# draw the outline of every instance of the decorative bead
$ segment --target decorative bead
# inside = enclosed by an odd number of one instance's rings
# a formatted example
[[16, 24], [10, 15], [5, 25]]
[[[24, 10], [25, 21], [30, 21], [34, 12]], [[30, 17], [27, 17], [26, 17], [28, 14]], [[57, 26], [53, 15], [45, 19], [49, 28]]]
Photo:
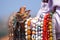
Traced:
[[27, 33], [24, 34], [27, 35]]
[[28, 37], [28, 40], [30, 40], [31, 39], [31, 35], [26, 36]]
[[33, 30], [35, 30], [34, 26], [32, 29]]
[[28, 36], [29, 35], [31, 34], [31, 30], [29, 28], [27, 31]]
[[27, 24], [29, 27], [31, 25], [31, 21], [29, 20]]
[[25, 29], [26, 32], [28, 29]]
[[25, 25], [25, 28], [27, 28], [27, 25]]
[[49, 25], [49, 29], [53, 28], [51, 27], [53, 26]]
[[34, 31], [32, 31], [32, 34], [36, 34], [36, 32]]

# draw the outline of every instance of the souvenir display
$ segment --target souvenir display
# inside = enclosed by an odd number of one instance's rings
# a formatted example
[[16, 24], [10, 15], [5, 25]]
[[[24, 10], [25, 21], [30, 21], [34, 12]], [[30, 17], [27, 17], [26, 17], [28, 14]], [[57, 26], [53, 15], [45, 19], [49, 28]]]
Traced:
[[[53, 29], [55, 29], [55, 28], [53, 28], [53, 26], [52, 26], [52, 15], [53, 15], [52, 13], [42, 14], [42, 15], [40, 15], [40, 18], [37, 17], [34, 17], [34, 18], [29, 17], [28, 19], [27, 18], [25, 22], [22, 22], [22, 23], [21, 22], [16, 24], [16, 27], [14, 27], [14, 29], [13, 30], [15, 30], [15, 31], [13, 31], [14, 33], [13, 33], [14, 40], [16, 39], [16, 40], [20, 40], [21, 39], [21, 40], [23, 39], [23, 40], [53, 40], [54, 34], [53, 34]], [[18, 22], [15, 20], [15, 22]], [[19, 27], [19, 25], [21, 26]], [[16, 28], [16, 27], [18, 27]], [[16, 35], [18, 35], [16, 36]], [[43, 15], [43, 16], [42, 16]], [[14, 21], [13, 21], [14, 22]], [[20, 23], [21, 23], [21, 24]], [[15, 26], [15, 25], [14, 26]]]
[[[23, 7], [18, 11], [20, 12], [17, 12], [15, 16], [11, 17], [12, 18], [8, 20], [10, 20], [9, 23], [9, 28], [10, 26], [9, 31], [9, 40], [54, 40], [55, 38], [56, 33], [55, 35], [56, 30], [55, 32], [55, 27], [51, 25], [53, 24], [52, 21], [52, 17], [53, 13], [51, 11], [51, 7], [49, 7], [48, 0], [43, 0], [41, 7], [41, 9], [39, 11], [37, 16], [33, 18], [29, 17], [32, 15], [29, 14], [30, 10], [24, 10], [27, 8]], [[55, 2], [54, 1], [54, 3], [55, 3]], [[54, 10], [53, 9], [53, 11], [54, 11]], [[48, 12], [49, 12], [49, 13], [48, 14]], [[11, 36], [10, 37], [10, 35], [11, 35]]]

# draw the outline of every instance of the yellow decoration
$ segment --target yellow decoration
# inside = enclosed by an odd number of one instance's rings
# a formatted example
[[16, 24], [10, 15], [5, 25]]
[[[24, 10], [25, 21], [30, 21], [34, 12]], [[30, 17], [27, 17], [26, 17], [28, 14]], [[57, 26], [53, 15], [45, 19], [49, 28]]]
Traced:
[[31, 34], [31, 30], [29, 28], [27, 31], [28, 36], [29, 35]]
[[28, 35], [28, 40], [31, 40], [31, 35]]
[[53, 40], [53, 38], [51, 37], [47, 40]]
[[52, 22], [49, 22], [49, 24], [52, 24]]
[[48, 30], [51, 32], [52, 32], [52, 29]]
[[51, 27], [53, 26], [49, 25], [49, 29], [53, 28]]
[[27, 24], [29, 27], [31, 23], [30, 19]]
[[32, 34], [36, 34], [36, 32], [34, 31], [32, 31]]
[[52, 33], [50, 33], [50, 36], [52, 36]]

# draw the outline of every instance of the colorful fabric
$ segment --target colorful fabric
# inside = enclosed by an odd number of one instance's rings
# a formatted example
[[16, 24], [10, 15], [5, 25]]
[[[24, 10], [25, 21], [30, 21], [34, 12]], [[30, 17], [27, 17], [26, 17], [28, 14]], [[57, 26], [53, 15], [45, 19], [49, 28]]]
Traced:
[[[56, 31], [56, 34], [55, 32], [53, 33], [57, 35], [56, 36], [57, 39], [60, 39], [60, 8], [57, 8], [55, 13], [53, 15], [53, 19], [52, 17], [53, 24], [52, 24], [54, 27]], [[54, 37], [54, 39], [55, 39], [55, 38]]]

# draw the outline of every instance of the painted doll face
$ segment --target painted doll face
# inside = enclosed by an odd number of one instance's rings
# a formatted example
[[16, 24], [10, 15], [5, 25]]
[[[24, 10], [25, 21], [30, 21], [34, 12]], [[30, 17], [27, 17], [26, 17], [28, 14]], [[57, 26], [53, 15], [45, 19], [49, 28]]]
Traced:
[[53, 6], [60, 6], [60, 0], [53, 0]]

